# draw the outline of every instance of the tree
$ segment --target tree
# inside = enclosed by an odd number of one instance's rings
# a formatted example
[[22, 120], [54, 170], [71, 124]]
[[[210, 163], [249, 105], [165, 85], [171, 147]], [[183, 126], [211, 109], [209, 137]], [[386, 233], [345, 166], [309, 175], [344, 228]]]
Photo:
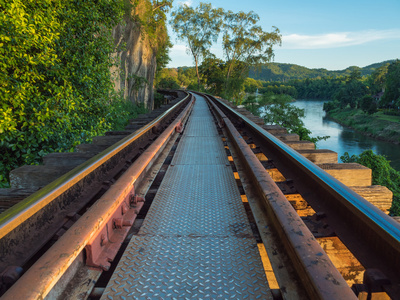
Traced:
[[381, 92], [385, 85], [386, 80], [386, 76], [388, 69], [388, 65], [390, 64], [386, 64], [382, 66], [373, 71], [373, 73], [369, 76], [368, 80], [370, 88], [372, 94], [375, 94]]
[[212, 95], [217, 95], [222, 96], [225, 82], [225, 75], [224, 77], [226, 65], [224, 61], [220, 59], [210, 56], [205, 59], [200, 67], [201, 72], [203, 77], [202, 79], [205, 86], [208, 92], [214, 94]]
[[185, 88], [187, 88], [190, 86], [195, 86], [197, 82], [197, 78], [195, 68], [191, 67], [179, 67], [178, 70], [178, 80], [181, 86]]
[[159, 88], [170, 89], [179, 89], [180, 87], [180, 85], [178, 83], [176, 78], [172, 77], [163, 77], [158, 83], [157, 87]]
[[310, 137], [311, 131], [306, 128], [301, 118], [304, 117], [304, 110], [294, 106], [291, 103], [293, 99], [289, 96], [280, 94], [278, 95], [268, 94], [264, 94], [259, 104], [260, 108], [258, 111], [262, 110], [263, 117], [266, 124], [276, 124], [288, 129], [289, 132], [298, 134], [301, 140], [307, 140], [315, 143], [320, 140], [329, 138], [329, 136], [319, 137]]
[[213, 42], [216, 42], [221, 28], [223, 11], [221, 8], [212, 8], [211, 4], [201, 2], [199, 6], [195, 9], [187, 5], [180, 6], [177, 10], [172, 12], [172, 17], [171, 24], [179, 39], [186, 42], [188, 52], [192, 55], [195, 65], [198, 84], [198, 88], [200, 89], [200, 76], [198, 67], [202, 58], [206, 56]]
[[344, 86], [334, 95], [335, 100], [339, 100], [341, 108], [345, 108], [349, 105], [353, 109], [358, 107], [361, 100], [367, 93], [367, 88], [365, 84], [361, 80], [362, 78], [360, 69], [357, 67], [353, 67], [353, 70], [350, 75], [346, 77], [346, 82]]
[[386, 78], [386, 89], [384, 94], [382, 98], [382, 103], [385, 104], [394, 104], [399, 110], [400, 102], [400, 60], [396, 60], [395, 62], [391, 63], [388, 67], [388, 72]]
[[255, 92], [263, 87], [263, 82], [259, 80], [254, 80], [256, 79], [250, 78], [249, 77], [245, 79], [245, 91], [248, 93], [257, 93]]
[[270, 61], [273, 56], [273, 45], [281, 43], [281, 36], [278, 29], [274, 26], [272, 32], [264, 32], [261, 27], [256, 24], [259, 20], [259, 16], [251, 10], [249, 13], [240, 12], [236, 14], [229, 10], [224, 16], [223, 39], [223, 50], [227, 65], [225, 90], [230, 89], [238, 85], [230, 84], [233, 71], [235, 70], [236, 79], [246, 77], [250, 68]]
[[365, 95], [361, 100], [360, 104], [360, 108], [365, 112], [369, 114], [373, 114], [377, 112], [377, 105], [375, 101], [370, 95]]

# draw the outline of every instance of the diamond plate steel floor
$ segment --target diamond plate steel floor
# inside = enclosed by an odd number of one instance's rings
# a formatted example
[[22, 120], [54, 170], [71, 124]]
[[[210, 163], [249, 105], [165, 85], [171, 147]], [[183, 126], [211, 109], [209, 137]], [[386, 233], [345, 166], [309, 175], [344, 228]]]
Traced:
[[132, 238], [111, 279], [101, 299], [271, 299], [267, 282], [255, 239], [253, 237], [235, 180], [222, 143], [204, 98], [196, 96], [197, 100], [173, 159], [143, 224], [138, 234]]

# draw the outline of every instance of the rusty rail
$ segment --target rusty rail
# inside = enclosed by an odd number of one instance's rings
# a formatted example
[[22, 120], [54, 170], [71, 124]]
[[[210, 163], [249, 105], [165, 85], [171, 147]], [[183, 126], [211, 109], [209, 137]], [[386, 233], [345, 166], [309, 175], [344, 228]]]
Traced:
[[[111, 231], [120, 231], [125, 227], [130, 227], [134, 218], [137, 214], [140, 207], [129, 208], [131, 200], [135, 193], [135, 188], [164, 147], [175, 131], [179, 131], [193, 104], [193, 99], [189, 104], [166, 130], [142, 154], [110, 189], [75, 223], [6, 293], [1, 299], [42, 299], [46, 296], [72, 263], [86, 246], [86, 253], [93, 253], [90, 258], [97, 258], [97, 251], [100, 251], [109, 244], [108, 239]], [[99, 264], [94, 266], [108, 270], [107, 262], [115, 257], [109, 257], [108, 248], [105, 254], [100, 260]], [[131, 215], [130, 219], [116, 220], [115, 213], [119, 214], [118, 210], [124, 211], [122, 215]], [[107, 230], [107, 236], [100, 236], [103, 229]], [[156, 122], [152, 122], [145, 129], [153, 127]], [[127, 141], [115, 147], [122, 147]], [[121, 244], [125, 235], [117, 243]], [[88, 249], [88, 244], [92, 246]]]
[[[247, 118], [212, 96], [206, 96], [219, 122], [220, 126], [224, 126], [247, 174], [255, 186], [255, 191], [266, 210], [269, 221], [274, 227], [310, 299], [357, 299], [354, 294], [310, 231], [301, 219], [234, 126], [230, 118], [242, 120], [246, 131], [250, 132], [264, 148], [279, 157], [283, 164], [290, 165], [304, 181], [308, 185], [315, 186], [315, 193], [322, 196], [321, 201], [332, 202], [328, 206], [352, 227], [352, 234], [357, 242], [364, 239], [361, 244], [375, 255], [383, 252], [384, 256], [374, 261], [384, 266], [391, 276], [398, 274], [400, 267], [400, 226], [372, 205], [321, 169]], [[188, 117], [194, 99], [189, 104], [158, 138], [141, 155], [94, 205], [14, 284], [1, 299], [41, 299], [45, 298], [74, 261], [84, 252], [89, 266], [107, 270], [142, 205], [143, 199], [135, 198], [135, 191], [152, 164], [175, 132], [181, 132], [184, 120]], [[71, 187], [79, 182], [117, 153], [136, 141], [147, 132], [157, 127], [161, 120], [169, 114], [172, 108], [152, 122], [90, 160], [26, 199], [24, 202], [6, 212], [0, 220], [0, 240]], [[177, 104], [182, 105], [188, 97]]]
[[118, 177], [121, 171], [127, 168], [159, 133], [176, 115], [191, 98], [188, 93], [185, 98], [176, 103], [148, 124], [135, 131], [120, 141], [54, 181], [35, 193], [29, 196], [0, 215], [0, 272], [2, 279], [0, 283], [0, 295], [18, 277], [13, 270], [21, 272], [22, 268], [29, 267], [31, 258], [47, 243], [51, 244], [53, 235], [56, 239], [62, 233], [64, 225], [68, 228], [71, 222], [79, 217], [91, 201], [96, 199], [111, 183], [114, 177]]
[[267, 209], [268, 216], [272, 221], [277, 232], [282, 240], [298, 274], [307, 292], [311, 299], [356, 299], [354, 294], [322, 248], [286, 198], [266, 171], [261, 163], [248, 146], [227, 116], [218, 108], [216, 104], [210, 101], [211, 104], [219, 116], [220, 120], [220, 124], [224, 124], [227, 130], [228, 134], [244, 164], [249, 175], [257, 187], [259, 196], [262, 200]]
[[214, 97], [210, 96], [215, 105], [234, 120], [243, 120], [244, 130], [249, 134], [266, 153], [268, 157], [272, 156], [275, 162], [279, 161], [280, 165], [290, 169], [293, 174], [316, 195], [317, 205], [321, 205], [331, 216], [330, 220], [335, 219], [334, 222], [340, 224], [337, 234], [366, 268], [377, 269], [381, 270], [395, 285], [399, 285], [400, 255], [400, 225], [387, 215], [343, 184], [268, 132], [257, 125], [249, 119]]
[[[57, 179], [45, 187], [28, 197], [23, 201], [15, 205], [1, 214], [0, 217], [0, 239], [2, 238], [15, 228], [34, 214], [72, 186], [85, 177], [90, 173], [119, 152], [140, 138], [144, 134], [158, 125], [175, 107], [172, 107], [150, 123], [141, 128], [114, 145], [90, 159], [86, 162]], [[189, 95], [179, 102], [177, 106], [182, 104], [189, 96]]]

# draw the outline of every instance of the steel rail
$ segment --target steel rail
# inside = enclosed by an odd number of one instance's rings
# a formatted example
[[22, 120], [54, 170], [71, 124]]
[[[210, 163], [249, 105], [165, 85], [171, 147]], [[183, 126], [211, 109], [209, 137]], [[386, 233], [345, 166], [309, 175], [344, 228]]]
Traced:
[[105, 194], [40, 258], [3, 296], [1, 300], [14, 299], [23, 299], [27, 300], [40, 299], [44, 299], [68, 268], [98, 231], [106, 225], [108, 221], [124, 199], [131, 194], [134, 188], [142, 178], [152, 162], [156, 159], [158, 154], [162, 151], [176, 129], [182, 126], [182, 122], [186, 118], [192, 107], [194, 100], [193, 99], [175, 120], [141, 155]]
[[223, 122], [231, 141], [234, 145], [242, 161], [246, 167], [247, 173], [253, 180], [259, 195], [267, 209], [268, 219], [273, 220], [272, 224], [280, 237], [304, 287], [311, 299], [356, 299], [356, 297], [330, 259], [322, 248], [286, 198], [269, 175], [265, 169], [229, 119], [213, 102], [210, 102], [213, 107]]
[[142, 136], [151, 130], [156, 126], [173, 111], [187, 100], [191, 95], [187, 95], [186, 97], [148, 124], [137, 130], [117, 143], [91, 158], [87, 161], [52, 182], [4, 212], [0, 216], [0, 239], [1, 239], [51, 202], [74, 185], [79, 182], [112, 157], [136, 141]]
[[[324, 199], [318, 199], [327, 203], [330, 200], [335, 200], [334, 204], [330, 204], [331, 207], [340, 213], [343, 221], [347, 222], [348, 227], [352, 230], [357, 229], [357, 234], [353, 237], [357, 239], [362, 239], [368, 244], [369, 250], [376, 254], [377, 257], [384, 255], [383, 259], [389, 267], [396, 275], [400, 269], [400, 224], [396, 222], [390, 217], [326, 172], [262, 128], [245, 116], [239, 113], [221, 101], [211, 96], [212, 99], [226, 112], [227, 112], [236, 119], [241, 118], [245, 123], [245, 130], [249, 130], [256, 134], [266, 145], [267, 149], [278, 153], [284, 163], [298, 168], [301, 178], [308, 178], [315, 187], [320, 186], [325, 192]], [[375, 267], [379, 269], [381, 265], [376, 265]]]

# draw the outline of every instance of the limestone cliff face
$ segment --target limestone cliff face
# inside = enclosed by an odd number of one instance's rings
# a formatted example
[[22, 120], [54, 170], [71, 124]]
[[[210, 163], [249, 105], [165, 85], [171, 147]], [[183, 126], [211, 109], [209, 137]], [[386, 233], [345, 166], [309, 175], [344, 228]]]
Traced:
[[[148, 37], [143, 31], [138, 23], [134, 21], [134, 17], [130, 16], [125, 16], [125, 25], [117, 25], [112, 31], [115, 44], [117, 51], [114, 55], [119, 63], [119, 66], [112, 69], [114, 82], [116, 90], [123, 93], [125, 99], [129, 100], [136, 103], [144, 103], [146, 108], [153, 109], [154, 99], [153, 83], [157, 64], [156, 59], [157, 49], [151, 46], [151, 43]], [[140, 7], [136, 7], [132, 14], [140, 14]]]

